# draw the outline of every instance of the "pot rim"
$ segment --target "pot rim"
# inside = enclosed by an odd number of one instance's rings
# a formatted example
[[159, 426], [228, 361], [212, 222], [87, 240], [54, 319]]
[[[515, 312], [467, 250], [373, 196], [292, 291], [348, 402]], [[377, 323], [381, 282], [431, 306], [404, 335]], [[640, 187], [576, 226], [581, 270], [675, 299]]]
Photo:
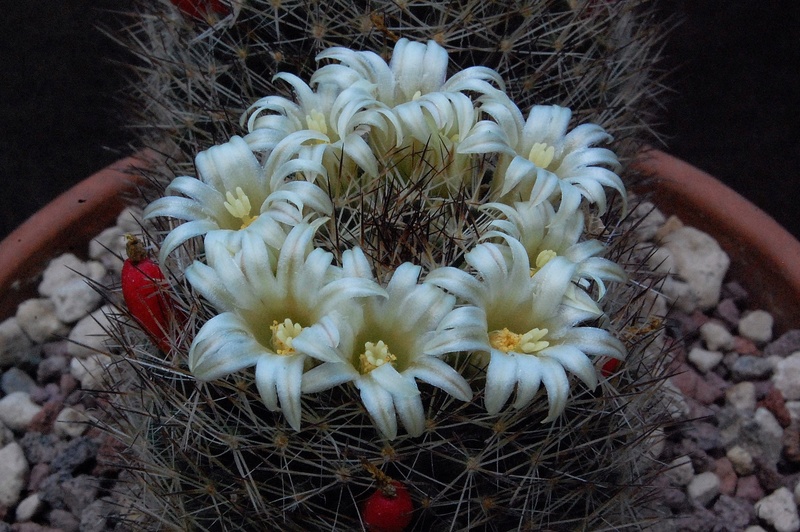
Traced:
[[115, 162], [84, 179], [54, 199], [27, 219], [0, 242], [0, 322], [14, 315], [18, 304], [30, 297], [36, 297], [36, 288], [40, 275], [51, 259], [68, 252], [86, 258], [89, 242], [104, 230], [113, 225], [120, 212], [131, 203], [127, 201], [145, 181], [142, 174], [145, 169], [152, 168], [157, 155], [153, 150], [145, 149]]
[[[657, 149], [651, 148], [642, 152], [633, 166], [645, 176], [649, 198], [666, 215], [675, 215], [688, 225], [710, 234], [732, 258], [729, 272], [749, 293], [751, 309], [760, 308], [769, 311], [775, 320], [774, 330], [777, 334], [800, 326], [800, 242], [765, 212], [716, 178], [684, 161]], [[775, 279], [781, 279], [783, 289], [775, 290]]]

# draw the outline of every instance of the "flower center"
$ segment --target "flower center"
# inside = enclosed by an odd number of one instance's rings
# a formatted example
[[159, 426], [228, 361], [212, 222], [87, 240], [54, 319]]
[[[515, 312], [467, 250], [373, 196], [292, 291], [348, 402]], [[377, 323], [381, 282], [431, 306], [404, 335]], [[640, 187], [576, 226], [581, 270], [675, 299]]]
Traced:
[[258, 216], [250, 216], [251, 208], [251, 204], [249, 198], [244, 192], [241, 187], [236, 187], [236, 197], [229, 191], [226, 192], [226, 197], [227, 201], [224, 202], [224, 206], [231, 215], [241, 220], [242, 222], [240, 229], [243, 229], [250, 225]]
[[361, 373], [365, 374], [387, 363], [393, 364], [398, 358], [389, 351], [388, 347], [381, 339], [377, 344], [370, 342], [365, 342], [365, 352], [359, 356]]
[[306, 115], [306, 120], [308, 128], [312, 130], [317, 131], [327, 136], [328, 132], [327, 122], [325, 117], [319, 110], [314, 109], [311, 110], [309, 115]]
[[293, 339], [299, 335], [303, 329], [301, 325], [292, 321], [291, 319], [287, 318], [280, 324], [276, 321], [273, 321], [273, 325], [269, 327], [272, 331], [272, 341], [273, 347], [278, 355], [291, 355], [297, 353], [292, 346]]
[[551, 260], [557, 256], [556, 252], [552, 250], [547, 249], [541, 251], [537, 256], [535, 262], [535, 266], [530, 269], [530, 273], [531, 277], [542, 268]]
[[553, 162], [555, 151], [555, 146], [550, 146], [545, 143], [534, 143], [527, 158], [537, 166], [541, 168], [546, 168]]
[[534, 328], [522, 335], [511, 332], [507, 327], [502, 329], [489, 332], [489, 337], [490, 345], [494, 348], [504, 352], [515, 352], [527, 354], [532, 354], [542, 350], [549, 346], [549, 342], [541, 339], [549, 332], [547, 328], [542, 329]]

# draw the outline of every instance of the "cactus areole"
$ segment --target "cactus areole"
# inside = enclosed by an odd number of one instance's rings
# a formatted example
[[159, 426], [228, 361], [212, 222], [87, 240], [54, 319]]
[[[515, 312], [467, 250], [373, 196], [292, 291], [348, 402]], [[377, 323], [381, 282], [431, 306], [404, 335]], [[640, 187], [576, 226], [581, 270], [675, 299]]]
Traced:
[[158, 265], [148, 257], [145, 248], [137, 238], [131, 235], [127, 235], [126, 252], [128, 257], [124, 262], [121, 274], [121, 282], [124, 301], [128, 309], [133, 317], [156, 345], [164, 352], [169, 352], [168, 334], [170, 318], [173, 314], [171, 303], [163, 288], [164, 276]]
[[413, 504], [410, 496], [406, 488], [401, 482], [394, 480], [379, 487], [367, 500], [364, 506], [362, 518], [369, 532], [403, 532], [411, 522], [412, 518]]

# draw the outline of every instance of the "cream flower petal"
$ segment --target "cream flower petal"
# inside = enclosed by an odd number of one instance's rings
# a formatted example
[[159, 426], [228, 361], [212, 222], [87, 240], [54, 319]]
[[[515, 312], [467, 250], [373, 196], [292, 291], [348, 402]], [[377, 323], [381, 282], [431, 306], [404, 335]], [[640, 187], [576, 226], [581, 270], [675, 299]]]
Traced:
[[440, 359], [433, 357], [422, 357], [408, 373], [412, 376], [416, 378], [443, 390], [457, 399], [464, 401], [469, 401], [472, 397], [473, 393], [469, 385], [463, 377], [452, 367]]
[[394, 408], [403, 426], [410, 436], [415, 437], [419, 436], [424, 432], [426, 419], [423, 404], [419, 395], [407, 397], [394, 397]]
[[390, 63], [390, 67], [396, 81], [397, 98], [404, 101], [410, 101], [415, 93], [427, 94], [439, 90], [445, 82], [447, 72], [448, 56], [446, 51], [432, 40], [425, 44], [402, 38], [396, 43]]
[[264, 353], [264, 349], [255, 341], [246, 324], [237, 316], [231, 313], [223, 313], [214, 317], [203, 325], [195, 338], [189, 351], [188, 359], [189, 369], [196, 378], [207, 381], [217, 379], [255, 364]]
[[540, 352], [540, 358], [546, 357], [557, 361], [564, 368], [574, 374], [589, 388], [593, 390], [597, 384], [597, 375], [594, 366], [584, 351], [573, 345], [563, 344], [549, 347]]
[[293, 429], [299, 431], [301, 424], [301, 380], [303, 371], [304, 355], [283, 356], [274, 355], [260, 358], [256, 366], [255, 378], [258, 390], [266, 406], [273, 411], [281, 411], [289, 424]]
[[484, 397], [485, 408], [490, 415], [495, 415], [500, 411], [511, 395], [518, 380], [516, 355], [512, 354], [503, 353], [497, 350], [491, 350], [491, 356], [489, 364], [487, 368], [486, 385]]
[[517, 364], [516, 387], [517, 385], [514, 406], [517, 409], [524, 408], [533, 400], [541, 385], [543, 373], [543, 368], [539, 357], [523, 355], [513, 355]]
[[389, 440], [395, 439], [397, 435], [397, 422], [393, 395], [372, 379], [366, 378], [364, 379], [358, 379], [354, 382], [360, 391], [361, 400], [376, 426], [383, 436]]
[[542, 380], [548, 395], [549, 407], [548, 416], [542, 421], [545, 423], [552, 421], [560, 415], [566, 406], [567, 398], [569, 391], [569, 381], [563, 367], [556, 361], [541, 356], [540, 360], [542, 367]]

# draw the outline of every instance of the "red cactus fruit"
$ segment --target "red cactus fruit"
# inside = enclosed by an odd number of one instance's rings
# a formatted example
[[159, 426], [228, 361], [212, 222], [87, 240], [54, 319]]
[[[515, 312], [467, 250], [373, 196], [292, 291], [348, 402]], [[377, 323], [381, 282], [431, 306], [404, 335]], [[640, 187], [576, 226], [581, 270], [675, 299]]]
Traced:
[[412, 519], [413, 503], [406, 487], [399, 481], [393, 480], [377, 489], [369, 498], [364, 505], [362, 516], [369, 532], [403, 532], [410, 523]]

